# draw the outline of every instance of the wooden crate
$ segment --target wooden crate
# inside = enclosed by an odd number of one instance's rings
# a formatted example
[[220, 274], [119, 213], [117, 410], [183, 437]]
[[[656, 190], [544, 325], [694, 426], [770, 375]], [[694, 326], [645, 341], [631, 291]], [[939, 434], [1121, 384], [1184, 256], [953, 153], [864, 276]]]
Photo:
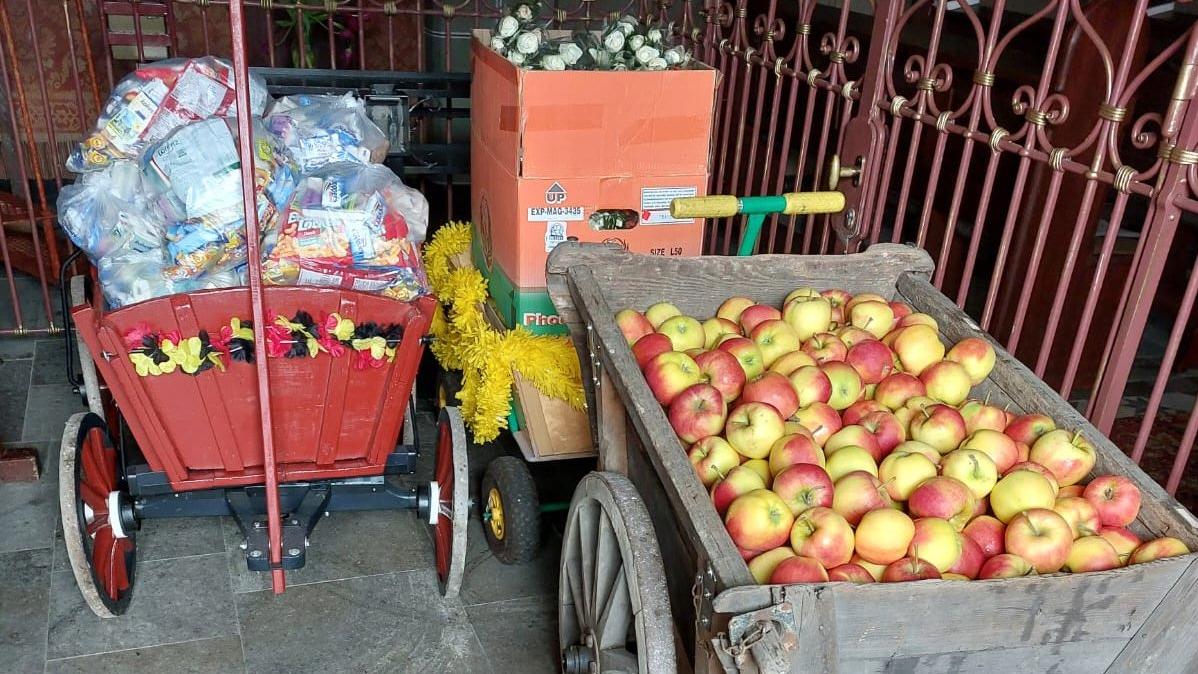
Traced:
[[[586, 381], [599, 377], [589, 402], [602, 466], [628, 474], [646, 503], [659, 539], [676, 627], [689, 662], [679, 664], [700, 671], [738, 671], [732, 654], [746, 628], [764, 619], [784, 628], [780, 651], [784, 670], [793, 672], [1198, 671], [1198, 641], [1189, 637], [1198, 593], [1198, 554], [1177, 557], [1105, 572], [969, 582], [932, 580], [910, 583], [855, 585], [846, 583], [756, 586], [659, 406], [655, 401], [614, 321], [615, 311], [669, 300], [690, 316], [710, 316], [727, 296], [746, 295], [775, 306], [796, 286], [844, 289], [852, 293], [873, 292], [908, 303], [938, 320], [943, 341], [950, 344], [968, 336], [986, 337], [972, 320], [927, 282], [934, 267], [927, 253], [907, 246], [877, 245], [862, 254], [847, 256], [773, 256], [679, 259], [640, 256], [603, 246], [583, 246], [560, 244], [548, 261], [550, 291], [579, 348]], [[1062, 427], [1077, 429], [1100, 450], [1095, 472], [1129, 476], [1143, 491], [1143, 507], [1133, 529], [1145, 536], [1173, 536], [1198, 549], [1198, 520], [1162, 490], [1105, 437], [1026, 368], [995, 343], [998, 361], [988, 381], [975, 391], [1018, 412], [1046, 412]]]

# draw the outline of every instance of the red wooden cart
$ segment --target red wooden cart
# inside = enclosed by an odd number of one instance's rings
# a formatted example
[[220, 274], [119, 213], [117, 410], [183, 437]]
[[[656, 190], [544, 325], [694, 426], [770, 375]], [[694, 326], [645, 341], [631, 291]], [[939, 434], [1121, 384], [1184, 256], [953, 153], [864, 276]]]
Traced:
[[[62, 443], [60, 485], [64, 539], [76, 581], [88, 605], [101, 617], [117, 616], [126, 609], [134, 586], [138, 530], [142, 520], [161, 517], [230, 515], [242, 530], [248, 568], [271, 573], [275, 593], [284, 591], [285, 571], [303, 566], [311, 531], [321, 517], [335, 510], [412, 509], [432, 526], [437, 572], [444, 595], [456, 595], [463, 573], [468, 496], [465, 433], [456, 407], [440, 411], [432, 481], [417, 485], [394, 484], [385, 476], [414, 474], [419, 450], [414, 413], [413, 385], [436, 302], [432, 296], [406, 302], [344, 289], [304, 287], [261, 287], [251, 162], [242, 166], [247, 218], [250, 287], [170, 295], [106, 312], [98, 295], [88, 303], [82, 278], [72, 279], [72, 316], [79, 338], [79, 352], [90, 412], [75, 415], [67, 423]], [[295, 321], [303, 312], [321, 324], [309, 330], [313, 352], [282, 354], [279, 348], [308, 347], [307, 341], [278, 320]], [[165, 349], [201, 346], [188, 371], [166, 361]], [[234, 30], [234, 61], [239, 83], [248, 81], [242, 31]], [[239, 119], [242, 157], [251, 152], [249, 117]], [[336, 326], [370, 326], [365, 334], [325, 329]], [[241, 26], [240, 3], [230, 3], [232, 26]], [[248, 91], [238, 86], [239, 106], [248, 109]], [[105, 412], [101, 381], [115, 404]], [[252, 338], [235, 328], [252, 322]]]

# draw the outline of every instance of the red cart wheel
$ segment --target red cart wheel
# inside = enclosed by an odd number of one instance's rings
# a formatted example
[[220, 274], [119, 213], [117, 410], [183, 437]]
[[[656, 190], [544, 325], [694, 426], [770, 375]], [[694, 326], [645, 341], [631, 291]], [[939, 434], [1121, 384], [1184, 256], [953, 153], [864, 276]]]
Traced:
[[466, 537], [469, 507], [469, 485], [466, 432], [458, 407], [443, 407], [440, 413], [434, 459], [434, 480], [429, 484], [430, 501], [435, 505], [430, 510], [428, 521], [433, 528], [435, 561], [439, 584], [443, 596], [449, 598], [456, 597], [460, 590], [465, 565]]
[[109, 440], [104, 421], [94, 413], [78, 413], [69, 418], [64, 431], [60, 459], [60, 506], [65, 546], [77, 584], [88, 606], [102, 619], [124, 614], [132, 594], [136, 557], [135, 528], [129, 496], [124, 490], [117, 452]]

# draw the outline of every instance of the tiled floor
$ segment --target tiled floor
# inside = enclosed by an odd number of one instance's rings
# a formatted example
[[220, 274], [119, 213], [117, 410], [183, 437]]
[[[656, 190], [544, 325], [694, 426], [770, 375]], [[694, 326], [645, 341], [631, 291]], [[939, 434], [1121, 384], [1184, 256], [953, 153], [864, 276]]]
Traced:
[[[289, 575], [289, 591], [278, 597], [269, 592], [267, 577], [247, 571], [236, 526], [227, 518], [149, 520], [138, 536], [137, 580], [130, 610], [120, 618], [100, 621], [84, 604], [69, 568], [58, 525], [57, 460], [64, 421], [84, 406], [64, 379], [62, 343], [56, 340], [0, 340], [0, 443], [37, 447], [45, 473], [38, 483], [0, 483], [0, 638], [0, 672], [280, 672], [303, 671], [374, 672], [546, 672], [556, 671], [556, 593], [558, 541], [549, 533], [539, 558], [525, 566], [503, 566], [488, 553], [477, 516], [471, 523], [465, 583], [459, 600], [441, 600], [432, 568], [431, 537], [411, 512], [338, 513], [322, 521], [314, 533], [306, 567]], [[502, 447], [471, 447], [472, 479], [476, 484], [487, 461], [503, 451]], [[423, 438], [432, 438], [432, 415], [422, 411]]]

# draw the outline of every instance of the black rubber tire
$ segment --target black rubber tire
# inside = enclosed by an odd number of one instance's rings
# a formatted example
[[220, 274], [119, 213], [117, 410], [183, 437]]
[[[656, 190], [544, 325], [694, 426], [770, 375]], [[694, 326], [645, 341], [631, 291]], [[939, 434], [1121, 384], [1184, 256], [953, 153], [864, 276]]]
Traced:
[[438, 413], [445, 406], [456, 406], [460, 404], [457, 398], [457, 394], [462, 388], [462, 376], [461, 372], [454, 370], [439, 369], [437, 381], [437, 389], [434, 396], [434, 404]]
[[491, 525], [484, 520], [483, 528], [488, 545], [493, 555], [504, 564], [517, 564], [529, 562], [536, 557], [540, 546], [540, 512], [536, 486], [526, 463], [518, 457], [504, 456], [494, 460], [488, 465], [480, 486], [479, 513], [488, 512], [488, 497], [493, 487], [498, 493], [503, 512], [503, 539], [496, 537]]

